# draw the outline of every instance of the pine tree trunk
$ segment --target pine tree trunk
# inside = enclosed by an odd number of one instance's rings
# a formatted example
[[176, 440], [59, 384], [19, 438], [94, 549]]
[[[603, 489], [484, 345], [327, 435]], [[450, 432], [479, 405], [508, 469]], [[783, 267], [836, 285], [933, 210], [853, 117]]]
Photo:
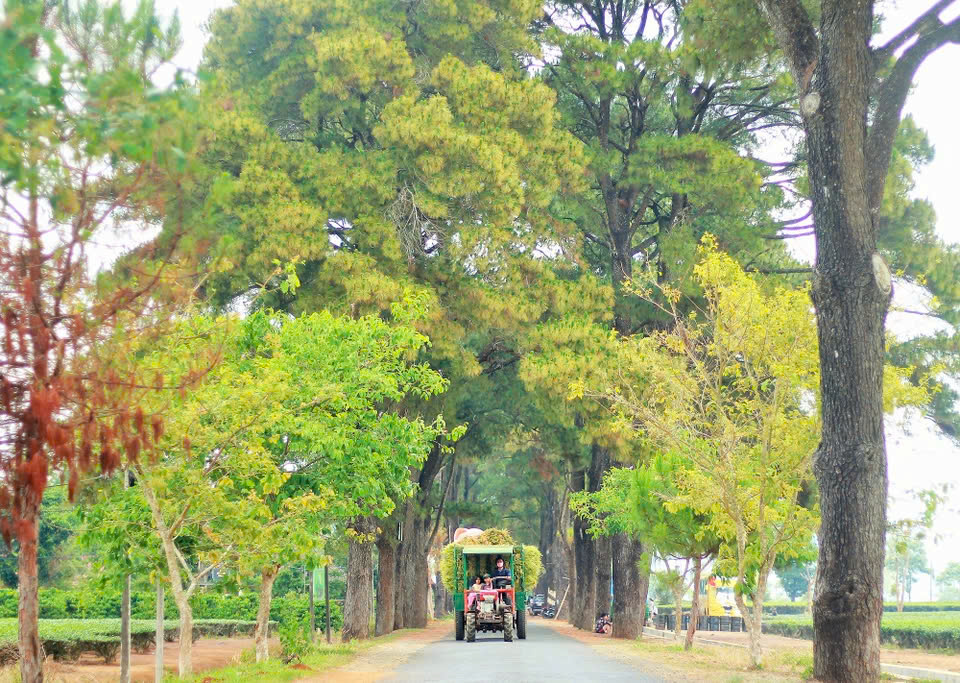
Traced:
[[[590, 613], [595, 603], [596, 576], [595, 572], [594, 541], [587, 532], [588, 523], [578, 517], [573, 518], [573, 550], [576, 581], [568, 599], [572, 600], [570, 615], [572, 624], [581, 629], [591, 630], [593, 626]], [[572, 477], [572, 491], [586, 490], [585, 471], [575, 471]]]
[[342, 636], [343, 643], [356, 639], [366, 639], [370, 637], [369, 626], [371, 612], [373, 573], [373, 559], [372, 555], [373, 543], [369, 536], [375, 528], [371, 520], [365, 518], [357, 519], [354, 529], [360, 536], [356, 538], [351, 537], [348, 543], [348, 563], [346, 585], [346, 593], [344, 601], [344, 622]]
[[[20, 666], [21, 681], [25, 683], [39, 683], [43, 681], [43, 652], [38, 630], [39, 604], [38, 600], [37, 541], [39, 506], [29, 501], [23, 505], [21, 515], [22, 530], [19, 535], [18, 573], [19, 603], [18, 611]], [[24, 495], [32, 499], [33, 494], [28, 490]]]
[[690, 650], [692, 647], [700, 613], [700, 585], [702, 570], [703, 558], [699, 556], [694, 558], [695, 568], [694, 572], [693, 593], [690, 617], [684, 644], [684, 650]]
[[396, 554], [394, 542], [386, 530], [381, 530], [377, 543], [379, 556], [378, 561], [378, 578], [375, 635], [380, 636], [392, 632], [395, 618], [395, 588]]
[[857, 7], [835, 8], [823, 20], [830, 33], [826, 41], [839, 49], [817, 63], [814, 80], [822, 90], [818, 115], [806, 117], [809, 168], [817, 242], [817, 259], [812, 293], [817, 315], [821, 372], [822, 436], [813, 465], [820, 492], [819, 568], [814, 597], [815, 677], [829, 681], [863, 681], [879, 679], [879, 644], [883, 597], [884, 540], [886, 521], [887, 477], [882, 398], [885, 317], [891, 293], [889, 272], [878, 252], [865, 183], [865, 120], [872, 70], [870, 50], [853, 36], [870, 34], [870, 2]]
[[[613, 615], [614, 613], [613, 637], [633, 640], [641, 635], [647, 591], [641, 579], [641, 571], [638, 565], [642, 558], [644, 550], [641, 542], [632, 538], [625, 534], [617, 534], [612, 539], [614, 597]], [[649, 577], [649, 562], [646, 573]], [[636, 608], [639, 601], [640, 609]]]
[[601, 614], [610, 613], [612, 600], [611, 591], [612, 567], [611, 537], [602, 537], [596, 541], [597, 550], [596, 561], [596, 601], [593, 609], [595, 613], [591, 621], [595, 621]]
[[274, 566], [264, 568], [261, 572], [261, 581], [255, 631], [255, 642], [256, 662], [265, 662], [269, 657], [268, 643], [269, 631], [269, 620], [273, 587], [279, 568]]
[[426, 540], [426, 529], [431, 521], [429, 516], [425, 517], [420, 514], [416, 502], [407, 502], [403, 525], [403, 538], [397, 549], [396, 598], [394, 628], [425, 628], [427, 624], [427, 609], [429, 570], [426, 553], [424, 547]]
[[[585, 604], [581, 628], [592, 631], [599, 615], [609, 611], [611, 567], [610, 538], [601, 538], [587, 545], [591, 576], [590, 580], [592, 587], [587, 596], [593, 600]], [[591, 462], [587, 472], [589, 491], [594, 492], [600, 491], [604, 474], [608, 471], [611, 462], [609, 449], [594, 443], [591, 449]]]

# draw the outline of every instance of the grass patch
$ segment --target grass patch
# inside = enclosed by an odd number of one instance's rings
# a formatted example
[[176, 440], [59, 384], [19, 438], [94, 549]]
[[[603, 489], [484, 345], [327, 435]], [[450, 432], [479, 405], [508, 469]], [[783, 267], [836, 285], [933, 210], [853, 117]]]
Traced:
[[701, 645], [694, 645], [690, 651], [684, 651], [682, 645], [648, 638], [635, 641], [632, 647], [646, 657], [676, 669], [701, 674], [703, 680], [720, 681], [770, 681], [803, 680], [812, 672], [813, 662], [812, 653], [778, 650], [764, 650], [762, 670], [751, 668], [749, 654], [745, 648], [741, 648]]
[[364, 641], [353, 641], [349, 643], [340, 643], [338, 634], [333, 637], [334, 642], [328, 645], [323, 641], [323, 634], [318, 635], [318, 642], [311, 653], [304, 657], [301, 664], [283, 665], [277, 654], [271, 648], [271, 659], [263, 663], [256, 663], [253, 649], [243, 651], [236, 663], [228, 667], [200, 672], [188, 679], [180, 679], [174, 674], [168, 674], [164, 679], [164, 683], [182, 683], [186, 680], [197, 683], [212, 679], [218, 683], [248, 683], [253, 680], [265, 683], [283, 683], [313, 676], [348, 663], [352, 658], [361, 652], [374, 646], [389, 642], [410, 630], [406, 629]]

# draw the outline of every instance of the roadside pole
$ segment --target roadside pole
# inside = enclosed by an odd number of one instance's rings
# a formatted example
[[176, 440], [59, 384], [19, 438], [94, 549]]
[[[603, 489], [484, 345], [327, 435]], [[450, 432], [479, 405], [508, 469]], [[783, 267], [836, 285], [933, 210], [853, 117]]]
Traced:
[[164, 653], [164, 642], [165, 630], [164, 615], [165, 611], [164, 606], [164, 587], [158, 576], [157, 579], [156, 617], [155, 656], [155, 679], [156, 683], [162, 683], [164, 676], [164, 667], [163, 663]]
[[[121, 608], [121, 628], [120, 638], [121, 642], [120, 673], [120, 683], [130, 683], [131, 627], [130, 623], [131, 613], [131, 577], [128, 573], [124, 578]], [[128, 489], [130, 485], [128, 469], [122, 471], [124, 489]]]
[[310, 574], [309, 589], [308, 593], [309, 597], [309, 614], [310, 636], [311, 643], [315, 643], [316, 639], [315, 601], [315, 587], [316, 569], [311, 569]]
[[328, 564], [324, 564], [324, 584], [325, 606], [326, 634], [326, 640], [327, 644], [331, 644], [331, 631], [330, 610], [329, 587], [329, 581]]

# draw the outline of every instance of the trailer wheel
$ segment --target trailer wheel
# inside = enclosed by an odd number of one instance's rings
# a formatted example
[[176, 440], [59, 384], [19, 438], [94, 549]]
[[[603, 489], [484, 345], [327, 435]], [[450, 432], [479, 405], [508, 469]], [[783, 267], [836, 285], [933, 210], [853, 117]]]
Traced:
[[465, 631], [465, 624], [464, 611], [458, 610], [455, 614], [455, 637], [457, 641], [461, 641], [464, 639]]

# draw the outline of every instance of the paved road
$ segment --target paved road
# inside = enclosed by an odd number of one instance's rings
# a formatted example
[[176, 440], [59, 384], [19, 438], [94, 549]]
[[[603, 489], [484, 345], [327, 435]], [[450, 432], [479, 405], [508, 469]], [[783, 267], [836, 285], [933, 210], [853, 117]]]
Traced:
[[454, 641], [452, 624], [447, 638], [431, 643], [413, 655], [399, 667], [381, 680], [399, 683], [425, 683], [437, 681], [454, 681], [458, 683], [503, 681], [512, 683], [541, 681], [586, 683], [596, 681], [626, 681], [648, 683], [662, 683], [665, 679], [647, 674], [604, 655], [588, 645], [560, 633], [531, 619], [527, 626], [527, 639], [504, 643], [501, 634], [478, 634], [476, 642]]

